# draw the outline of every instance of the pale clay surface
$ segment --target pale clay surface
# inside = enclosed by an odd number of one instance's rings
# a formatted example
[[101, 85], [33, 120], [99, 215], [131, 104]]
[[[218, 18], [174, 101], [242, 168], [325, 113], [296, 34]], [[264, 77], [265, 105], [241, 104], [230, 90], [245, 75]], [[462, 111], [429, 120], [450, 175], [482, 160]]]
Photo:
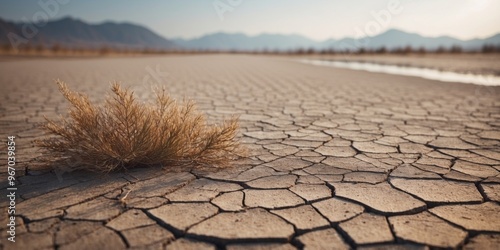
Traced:
[[[0, 62], [0, 129], [3, 135], [15, 135], [18, 161], [17, 236], [15, 246], [1, 238], [0, 249], [96, 249], [105, 246], [110, 249], [225, 249], [344, 249], [362, 247], [414, 247], [421, 250], [430, 247], [478, 249], [494, 249], [499, 245], [500, 226], [500, 88], [438, 82], [415, 78], [319, 67], [298, 63], [286, 57], [260, 57], [240, 55], [181, 56], [114, 58], [14, 59]], [[34, 126], [46, 116], [54, 118], [68, 107], [52, 81], [58, 78], [67, 82], [73, 90], [82, 91], [95, 100], [101, 100], [114, 79], [132, 88], [141, 100], [152, 99], [151, 84], [163, 84], [175, 98], [193, 98], [213, 122], [234, 114], [240, 115], [241, 127], [239, 138], [248, 149], [249, 157], [234, 163], [232, 167], [218, 172], [187, 171], [169, 172], [156, 168], [138, 169], [104, 175], [81, 172], [64, 173], [59, 180], [55, 174], [42, 170], [34, 159], [39, 153], [30, 142], [43, 134]], [[6, 192], [5, 154], [1, 154], [0, 187]], [[1, 199], [1, 231], [6, 232], [6, 199]], [[128, 193], [125, 204], [118, 201]]]

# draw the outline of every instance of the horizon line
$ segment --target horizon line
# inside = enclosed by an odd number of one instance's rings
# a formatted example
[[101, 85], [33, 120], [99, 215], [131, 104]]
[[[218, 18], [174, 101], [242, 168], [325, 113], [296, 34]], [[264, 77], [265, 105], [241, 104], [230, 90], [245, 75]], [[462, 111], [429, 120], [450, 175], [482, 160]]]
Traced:
[[[147, 29], [156, 34], [168, 40], [192, 40], [201, 38], [207, 36], [221, 33], [233, 35], [240, 34], [244, 35], [251, 38], [256, 37], [263, 35], [267, 35], [300, 36], [308, 39], [315, 42], [325, 42], [331, 40], [335, 41], [339, 41], [345, 39], [363, 39], [377, 36], [385, 33], [392, 30], [403, 32], [409, 34], [420, 35], [418, 36], [429, 38], [436, 38], [447, 37], [455, 39], [462, 41], [468, 41], [478, 39], [485, 39], [493, 37], [500, 34], [500, 30], [490, 35], [482, 37], [478, 36], [472, 37], [474, 38], [464, 39], [458, 38], [454, 36], [445, 34], [436, 36], [427, 36], [416, 32], [408, 31], [402, 29], [390, 27], [374, 35], [368, 35], [361, 37], [345, 36], [341, 38], [335, 38], [331, 37], [326, 39], [315, 39], [305, 35], [298, 33], [285, 33], [267, 32], [263, 32], [256, 34], [250, 34], [240, 31], [223, 31], [223, 30], [207, 32], [203, 34], [190, 37], [191, 38], [166, 36], [154, 30], [150, 27], [144, 24], [137, 23], [130, 21], [125, 21], [105, 20], [98, 22], [92, 22], [76, 17], [69, 15], [67, 15], [62, 17], [49, 19], [47, 22], [53, 22], [62, 20], [66, 19], [70, 19], [83, 22], [89, 25], [100, 25], [108, 23], [122, 24], [126, 24], [138, 26]], [[0, 20], [17, 24], [27, 22], [20, 21], [8, 20], [0, 16]]]

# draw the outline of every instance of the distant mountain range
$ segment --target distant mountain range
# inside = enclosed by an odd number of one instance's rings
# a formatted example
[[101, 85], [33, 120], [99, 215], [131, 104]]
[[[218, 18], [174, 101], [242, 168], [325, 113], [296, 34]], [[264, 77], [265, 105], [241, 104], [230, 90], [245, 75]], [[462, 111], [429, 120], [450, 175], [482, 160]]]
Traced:
[[[408, 46], [415, 48], [423, 47], [428, 50], [434, 50], [440, 47], [460, 46], [466, 50], [477, 50], [486, 44], [500, 46], [500, 33], [491, 37], [483, 39], [460, 40], [449, 36], [433, 37], [425, 37], [418, 34], [405, 32], [400, 30], [392, 29], [378, 35], [359, 39], [351, 38], [345, 38], [337, 40], [331, 39], [323, 41], [316, 41], [300, 35], [263, 34], [255, 36], [250, 36], [240, 33], [217, 33], [205, 35], [195, 39], [167, 39], [142, 26], [126, 23], [107, 22], [100, 24], [91, 24], [69, 17], [51, 21], [42, 26], [24, 23], [17, 23], [6, 21], [0, 19], [0, 44], [8, 44], [16, 34], [19, 38], [24, 39], [33, 45], [40, 44], [47, 46], [59, 45], [71, 48], [97, 48], [105, 46], [114, 48], [157, 49], [221, 50], [251, 51], [256, 50], [282, 51], [303, 48], [345, 50], [356, 50], [361, 48], [376, 49], [383, 47], [390, 49], [400, 48]], [[38, 29], [30, 40], [23, 33], [30, 25]]]
[[274, 50], [276, 49], [281, 50], [285, 50], [301, 48], [307, 48], [312, 47], [317, 48], [320, 43], [300, 35], [263, 34], [256, 36], [248, 36], [242, 33], [224, 33], [220, 32], [203, 36], [198, 38], [186, 40], [184, 39], [173, 39], [173, 42], [185, 48], [192, 49], [232, 50], [258, 50], [267, 49]]
[[174, 43], [142, 26], [126, 23], [121, 23], [107, 22], [100, 24], [91, 24], [69, 17], [48, 22], [44, 25], [8, 22], [0, 19], [0, 44], [9, 43], [14, 37], [11, 32], [11, 38], [7, 37], [10, 31], [17, 35], [22, 39], [27, 38], [26, 32], [32, 32], [29, 27], [35, 27], [37, 30], [32, 38], [27, 40], [34, 45], [43, 44], [46, 46], [52, 46], [56, 44], [64, 47], [73, 48], [99, 48], [105, 46], [116, 48], [131, 48], [140, 49], [144, 48], [157, 49], [170, 49], [176, 47]]
[[218, 33], [206, 35], [198, 38], [188, 40], [180, 39], [173, 39], [175, 43], [185, 48], [192, 49], [233, 50], [287, 50], [300, 48], [307, 49], [311, 48], [316, 49], [352, 50], [357, 50], [361, 48], [370, 49], [378, 49], [384, 46], [387, 50], [409, 46], [413, 48], [419, 48], [423, 47], [428, 50], [434, 50], [440, 47], [448, 48], [454, 46], [459, 46], [466, 50], [475, 50], [480, 49], [484, 44], [493, 45], [500, 45], [500, 33], [494, 36], [484, 39], [461, 40], [451, 37], [446, 36], [436, 37], [425, 37], [414, 33], [410, 33], [394, 29], [392, 29], [375, 36], [358, 39], [352, 38], [345, 38], [338, 40], [330, 39], [323, 41], [315, 41], [303, 36], [295, 35], [264, 34], [255, 36], [250, 36], [240, 33]]

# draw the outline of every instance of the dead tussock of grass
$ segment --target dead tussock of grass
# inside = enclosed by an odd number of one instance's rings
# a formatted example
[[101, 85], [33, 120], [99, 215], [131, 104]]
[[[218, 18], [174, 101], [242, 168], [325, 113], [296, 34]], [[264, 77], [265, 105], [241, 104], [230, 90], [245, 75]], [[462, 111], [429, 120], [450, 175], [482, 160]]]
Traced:
[[167, 167], [188, 164], [215, 167], [226, 167], [231, 160], [244, 152], [235, 138], [238, 128], [238, 119], [234, 117], [220, 125], [208, 125], [203, 114], [198, 112], [193, 101], [178, 103], [167, 95], [165, 89], [156, 89], [156, 99], [154, 103], [142, 103], [136, 100], [132, 91], [122, 88], [117, 82], [111, 86], [112, 95], [107, 97], [105, 103], [100, 106], [91, 103], [87, 96], [70, 90], [63, 82], [57, 81], [60, 91], [70, 103], [69, 114], [58, 122], [46, 118], [47, 123], [42, 126], [52, 137], [36, 141], [36, 145], [47, 150], [49, 162], [69, 162], [76, 168], [82, 168], [94, 171], [104, 172], [141, 166], [161, 165]]

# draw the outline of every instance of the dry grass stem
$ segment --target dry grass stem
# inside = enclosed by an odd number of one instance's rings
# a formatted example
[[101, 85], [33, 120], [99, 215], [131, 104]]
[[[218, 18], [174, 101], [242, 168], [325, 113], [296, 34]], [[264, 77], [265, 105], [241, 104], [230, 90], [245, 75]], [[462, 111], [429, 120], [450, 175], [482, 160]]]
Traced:
[[52, 137], [37, 141], [37, 145], [47, 150], [49, 158], [53, 161], [71, 163], [74, 167], [103, 172], [108, 172], [113, 170], [152, 165], [175, 166], [186, 164], [220, 167], [227, 166], [231, 159], [242, 152], [238, 142], [235, 138], [238, 128], [238, 119], [234, 117], [220, 125], [208, 125], [205, 116], [196, 110], [194, 102], [190, 101], [178, 103], [167, 95], [165, 89], [156, 89], [155, 103], [142, 103], [136, 100], [132, 91], [122, 88], [118, 83], [112, 84], [112, 95], [108, 96], [104, 104], [100, 106], [91, 103], [88, 97], [82, 94], [71, 91], [64, 83], [57, 81], [60, 91], [71, 104], [68, 115], [57, 122], [46, 118], [47, 123], [42, 126]]

